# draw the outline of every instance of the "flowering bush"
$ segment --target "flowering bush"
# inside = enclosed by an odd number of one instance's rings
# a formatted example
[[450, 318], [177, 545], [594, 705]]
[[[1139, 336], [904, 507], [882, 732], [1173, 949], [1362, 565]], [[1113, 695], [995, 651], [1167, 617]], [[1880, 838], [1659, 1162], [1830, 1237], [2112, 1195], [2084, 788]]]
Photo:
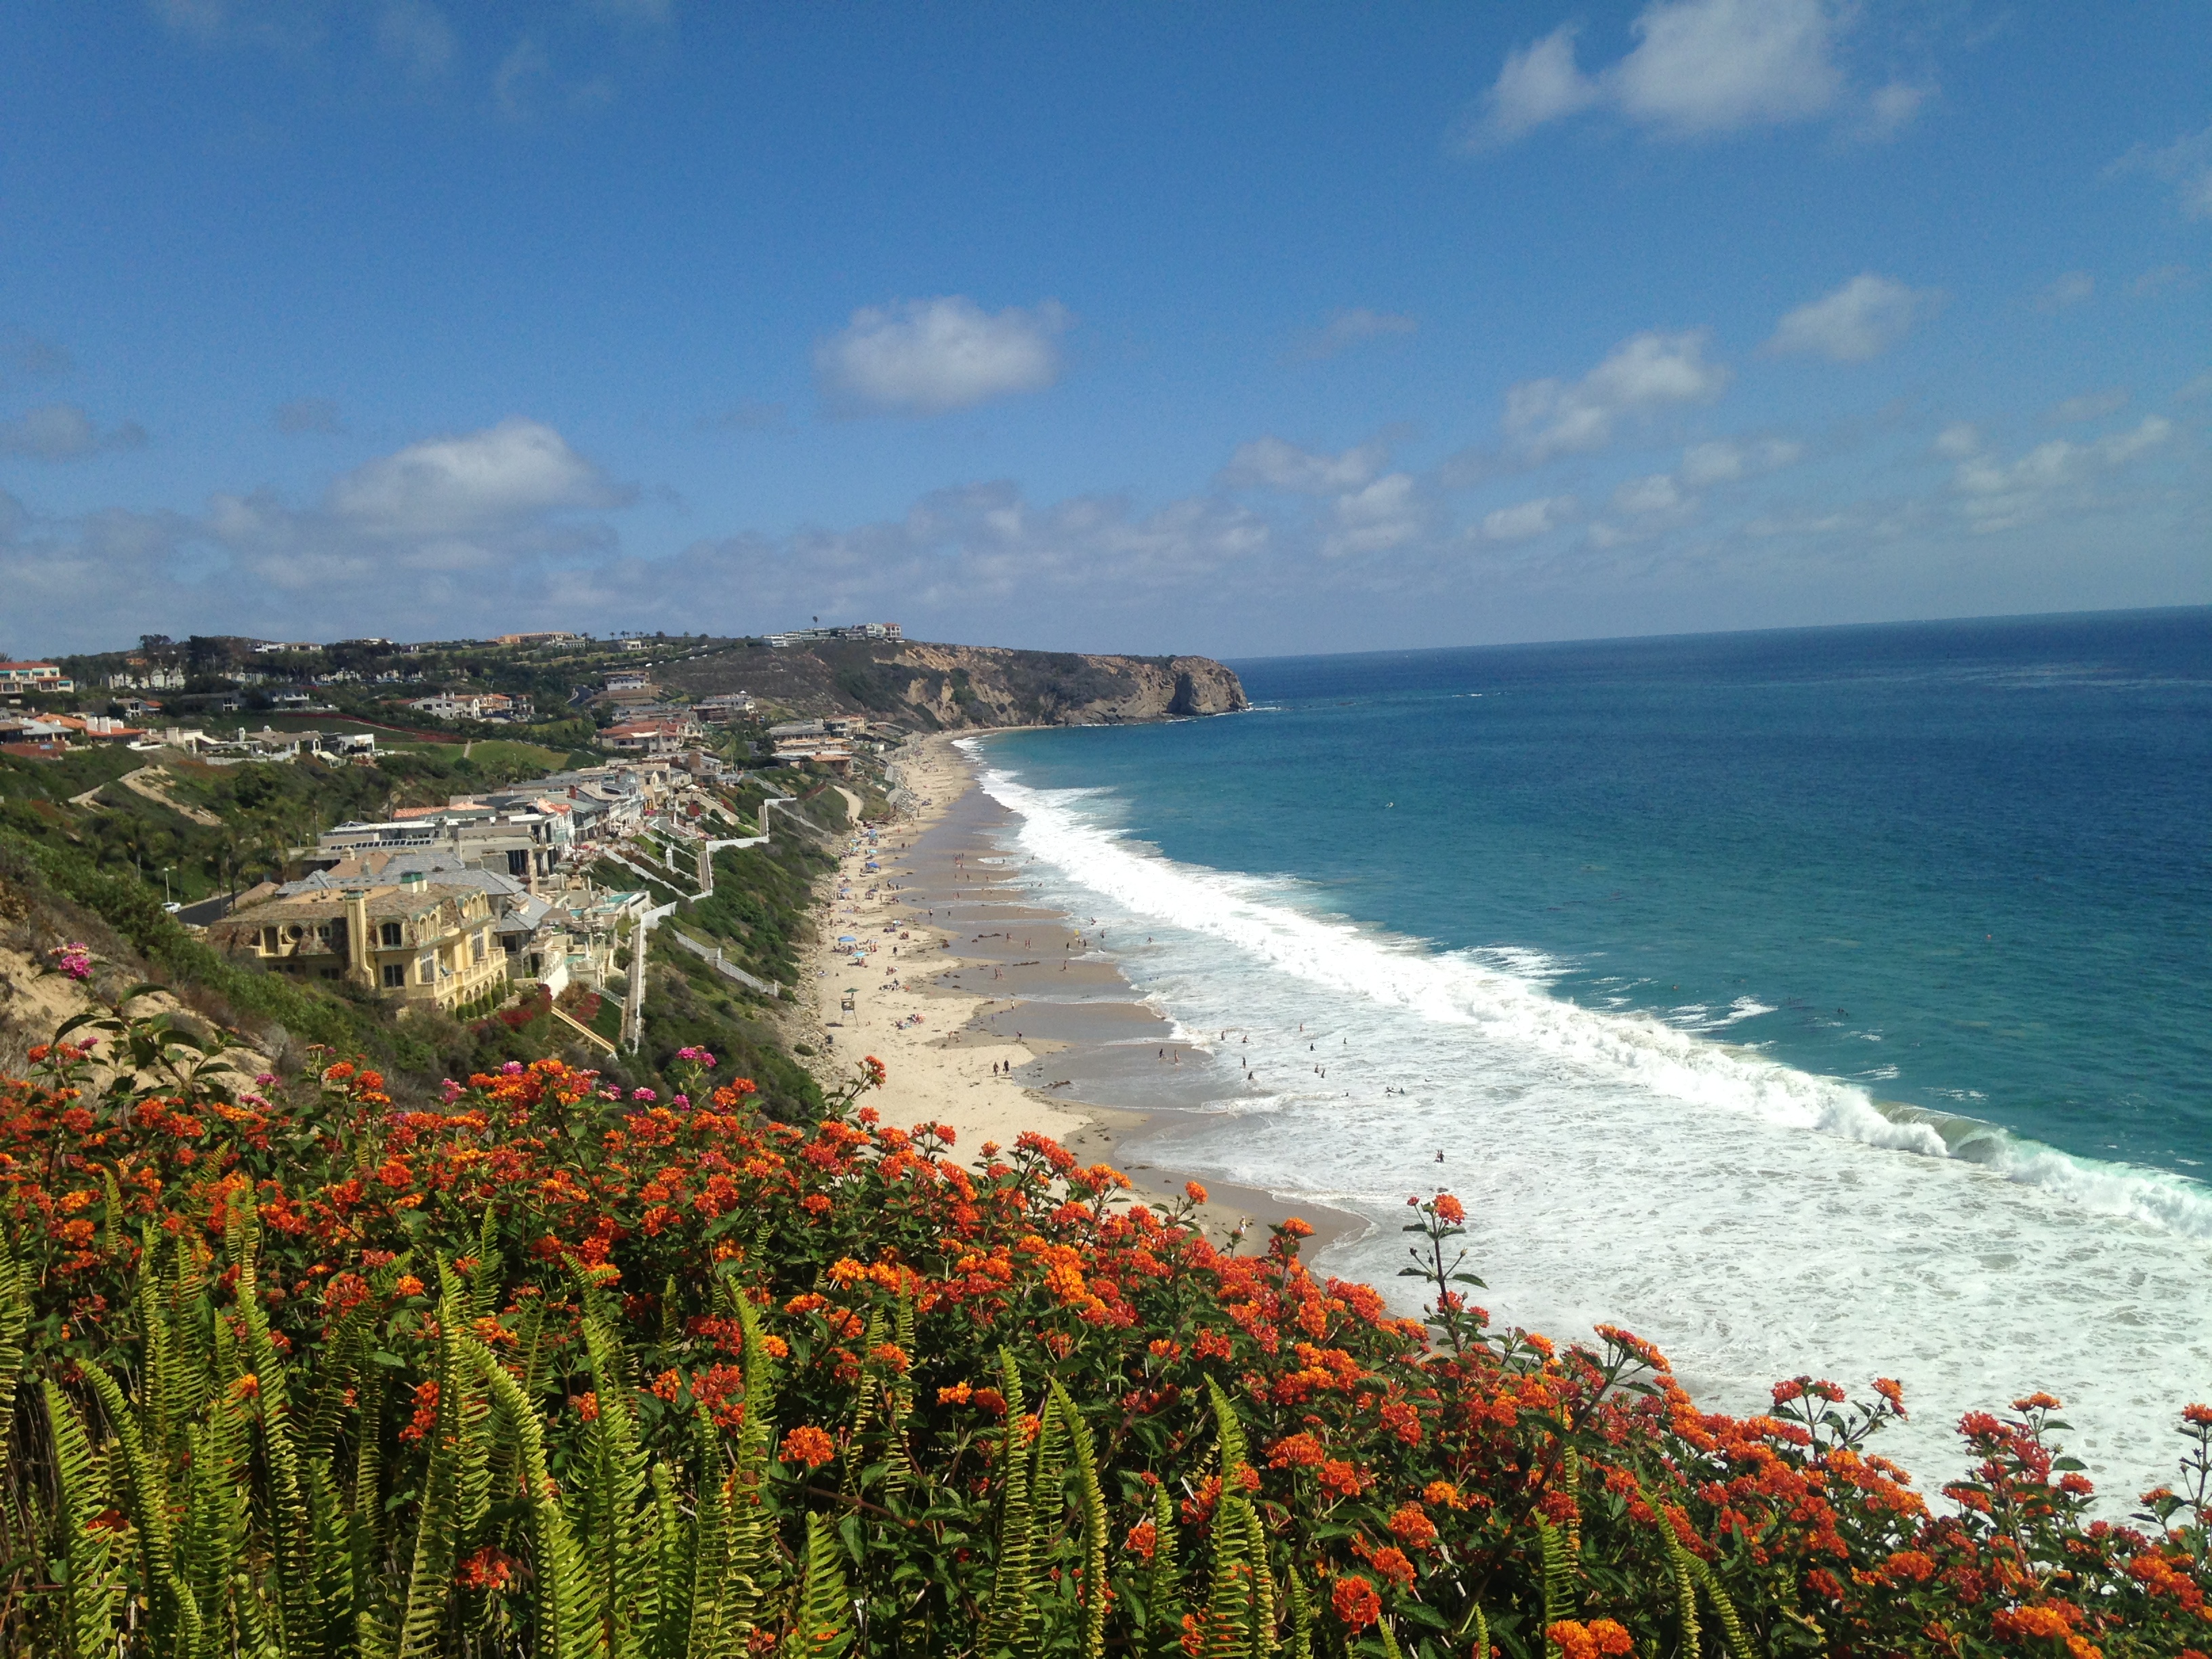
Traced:
[[2085, 1519], [2086, 1482], [2052, 1445], [2054, 1402], [2038, 1395], [1961, 1425], [1975, 1462], [1937, 1514], [1868, 1443], [1905, 1406], [1892, 1383], [1862, 1405], [1812, 1377], [1778, 1384], [1771, 1413], [1743, 1419], [1698, 1411], [1652, 1347], [1620, 1329], [1567, 1347], [1491, 1324], [1456, 1257], [1465, 1215], [1448, 1194], [1413, 1202], [1413, 1270], [1430, 1285], [1426, 1319], [1397, 1317], [1373, 1289], [1314, 1274], [1289, 1221], [1252, 1255], [1217, 1250], [1177, 1206], [1129, 1205], [1123, 1177], [1032, 1133], [962, 1165], [944, 1126], [890, 1127], [860, 1103], [883, 1073], [873, 1060], [811, 1129], [757, 1121], [744, 1079], [714, 1082], [712, 1054], [686, 1055], [685, 1107], [636, 1098], [550, 1060], [471, 1077], [434, 1111], [395, 1109], [377, 1074], [331, 1055], [287, 1087], [180, 1063], [149, 1088], [123, 1057], [170, 1048], [158, 1024], [113, 1020], [40, 1051], [32, 1079], [0, 1082], [0, 1443], [6, 1653], [560, 1654], [914, 1653], [1428, 1654], [1544, 1659], [1650, 1653], [2200, 1654], [2210, 1645], [2212, 1411], [2191, 1407], [2180, 1484], [2148, 1496], [2145, 1531]]

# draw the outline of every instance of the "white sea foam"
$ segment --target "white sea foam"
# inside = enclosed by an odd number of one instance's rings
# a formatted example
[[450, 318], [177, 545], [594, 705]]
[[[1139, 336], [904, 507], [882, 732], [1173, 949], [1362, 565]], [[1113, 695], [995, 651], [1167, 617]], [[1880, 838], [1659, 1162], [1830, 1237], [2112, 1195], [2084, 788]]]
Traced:
[[1562, 965], [1534, 951], [1442, 951], [1321, 914], [1298, 883], [1179, 865], [1121, 836], [1097, 792], [1038, 792], [994, 770], [984, 787], [1021, 817], [1015, 833], [1048, 896], [1099, 915], [1138, 988], [1200, 1040], [1239, 1027], [1232, 1056], [1255, 1069], [1256, 1084], [1219, 1102], [1219, 1127], [1176, 1139], [1176, 1158], [1201, 1173], [1352, 1207], [1385, 1224], [1340, 1267], [1394, 1287], [1397, 1237], [1388, 1218], [1408, 1192], [1448, 1183], [1470, 1204], [1479, 1261], [1500, 1317], [1562, 1334], [1613, 1319], [1658, 1341], [1704, 1395], [1737, 1410], [1759, 1403], [1770, 1380], [1809, 1370], [1861, 1386], [1874, 1375], [1899, 1375], [1921, 1409], [1891, 1450], [1939, 1479], [1959, 1467], [1947, 1430], [1958, 1413], [2042, 1388], [2069, 1400], [2074, 1447], [2122, 1502], [2172, 1471], [2164, 1425], [2184, 1402], [2212, 1394], [2212, 1246], [2208, 1188], [2176, 1175], [2071, 1157], [1971, 1120], [1880, 1107], [1863, 1086], [1804, 1073], [1709, 1033], [1766, 1008], [1747, 999], [1686, 1030], [1649, 1015], [1581, 1006], [1544, 988]]

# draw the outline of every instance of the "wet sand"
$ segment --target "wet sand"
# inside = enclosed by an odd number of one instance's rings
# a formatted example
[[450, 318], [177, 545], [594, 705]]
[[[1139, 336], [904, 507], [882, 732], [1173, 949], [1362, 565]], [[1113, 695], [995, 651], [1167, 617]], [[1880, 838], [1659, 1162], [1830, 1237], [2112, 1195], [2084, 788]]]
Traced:
[[[882, 1058], [890, 1078], [871, 1100], [890, 1122], [950, 1122], [962, 1154], [975, 1159], [984, 1141], [1007, 1147], [1026, 1128], [1053, 1137], [1085, 1163], [1107, 1162], [1129, 1177], [1139, 1200], [1157, 1206], [1182, 1200], [1185, 1177], [1172, 1163], [1178, 1130], [1195, 1127], [1194, 1109], [1236, 1091], [1242, 1079], [1238, 1065], [1175, 1042], [1171, 1024], [1135, 995], [1087, 924], [1038, 902], [998, 837], [1014, 818], [974, 785], [973, 765], [942, 736], [910, 743], [897, 758], [916, 808], [857, 836], [816, 914], [822, 938], [809, 963], [816, 1001], [799, 1005], [826, 1079], [843, 1078], [863, 1054]], [[1316, 1228], [1307, 1255], [1367, 1231], [1363, 1218], [1305, 1201], [1291, 1207], [1267, 1192], [1212, 1182], [1199, 1217], [1209, 1237], [1224, 1244], [1242, 1229], [1246, 1250], [1265, 1247], [1267, 1227], [1296, 1215]]]

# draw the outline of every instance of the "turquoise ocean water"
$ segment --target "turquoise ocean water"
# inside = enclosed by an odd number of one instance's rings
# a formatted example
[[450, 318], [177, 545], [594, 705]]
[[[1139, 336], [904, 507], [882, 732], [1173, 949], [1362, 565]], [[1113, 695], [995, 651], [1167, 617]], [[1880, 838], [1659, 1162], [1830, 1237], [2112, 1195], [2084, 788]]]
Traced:
[[[1559, 1334], [1613, 1319], [1658, 1341], [1715, 1403], [1746, 1407], [1781, 1375], [1899, 1376], [1923, 1407], [1893, 1449], [1935, 1475], [1954, 1469], [1947, 1430], [1960, 1411], [2040, 1388], [2070, 1397], [2078, 1443], [2119, 1508], [2168, 1464], [2164, 1423], [2185, 1400], [2212, 1396], [2212, 609], [1239, 662], [1254, 713], [1170, 726], [1008, 734], [977, 744], [989, 790], [1018, 814], [1008, 848], [1048, 896], [1098, 920], [1125, 974], [1196, 1042], [1240, 1061], [1178, 1158], [1201, 1170], [1389, 1218], [1407, 1193], [1447, 1183], [1468, 1199], [1495, 1314]], [[1388, 1281], [1396, 1237], [1386, 1225], [1343, 1266]]]

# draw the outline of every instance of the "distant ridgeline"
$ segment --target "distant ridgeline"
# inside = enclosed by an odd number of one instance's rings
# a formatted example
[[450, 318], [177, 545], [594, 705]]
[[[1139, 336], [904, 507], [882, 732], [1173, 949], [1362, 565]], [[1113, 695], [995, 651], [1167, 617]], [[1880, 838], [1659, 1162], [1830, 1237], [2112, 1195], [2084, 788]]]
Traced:
[[863, 712], [933, 730], [1026, 725], [1093, 725], [1156, 720], [1241, 711], [1249, 705], [1238, 677], [1223, 665], [1206, 657], [1140, 657], [1060, 653], [887, 641], [809, 641], [788, 649], [726, 650], [669, 664], [659, 672], [663, 686], [696, 697], [743, 689], [766, 701], [808, 712]]

